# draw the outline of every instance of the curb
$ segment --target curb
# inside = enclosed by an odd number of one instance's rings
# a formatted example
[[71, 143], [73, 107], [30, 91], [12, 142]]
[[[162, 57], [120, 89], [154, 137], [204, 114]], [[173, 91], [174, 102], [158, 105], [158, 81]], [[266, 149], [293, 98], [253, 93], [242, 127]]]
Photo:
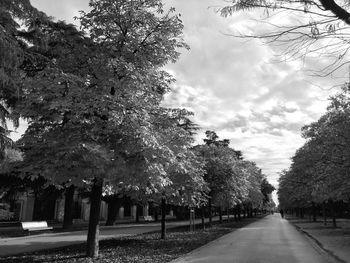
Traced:
[[315, 249], [319, 251], [320, 253], [325, 255], [330, 262], [339, 263], [348, 263], [348, 262], [340, 258], [336, 255], [335, 255], [333, 251], [330, 250], [325, 248], [322, 243], [309, 233], [301, 228], [301, 227], [296, 225], [293, 223], [289, 221], [296, 229], [307, 237], [311, 242], [311, 243]]

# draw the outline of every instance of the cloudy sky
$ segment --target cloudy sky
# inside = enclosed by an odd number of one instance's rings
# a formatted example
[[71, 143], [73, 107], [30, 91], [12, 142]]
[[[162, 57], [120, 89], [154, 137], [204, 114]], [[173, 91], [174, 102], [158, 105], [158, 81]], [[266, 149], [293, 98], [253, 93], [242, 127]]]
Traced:
[[[246, 14], [237, 14], [228, 18], [221, 17], [215, 12], [216, 8], [225, 5], [224, 0], [167, 0], [167, 4], [174, 6], [181, 15], [185, 28], [184, 33], [185, 39], [192, 49], [184, 51], [178, 62], [166, 67], [177, 79], [172, 92], [166, 98], [165, 105], [173, 107], [183, 107], [195, 112], [194, 120], [202, 129], [197, 139], [200, 143], [205, 130], [215, 130], [221, 139], [230, 139], [232, 147], [243, 152], [245, 158], [256, 162], [266, 175], [272, 184], [277, 185], [278, 174], [281, 170], [289, 168], [290, 158], [294, 153], [304, 142], [300, 135], [300, 128], [304, 125], [316, 120], [325, 110], [327, 103], [327, 96], [332, 92], [328, 89], [347, 80], [344, 74], [336, 80], [328, 78], [312, 78], [305, 73], [305, 61], [292, 61], [284, 62], [279, 56], [281, 49], [263, 43], [257, 40], [238, 39], [227, 35], [232, 32], [250, 32], [264, 26], [258, 24], [249, 18], [259, 19], [259, 15], [254, 13]], [[31, 0], [33, 5], [60, 20], [76, 23], [72, 18], [77, 15], [79, 10], [88, 10], [88, 0]]]

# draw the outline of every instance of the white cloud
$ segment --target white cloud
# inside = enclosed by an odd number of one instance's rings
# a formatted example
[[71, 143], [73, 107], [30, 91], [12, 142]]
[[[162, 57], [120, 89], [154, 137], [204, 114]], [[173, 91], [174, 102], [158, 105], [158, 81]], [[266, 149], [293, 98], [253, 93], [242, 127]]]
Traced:
[[86, 0], [75, 0], [71, 1], [65, 0], [58, 1], [50, 0], [31, 0], [32, 5], [36, 7], [41, 11], [45, 12], [49, 15], [54, 17], [55, 19], [59, 20], [63, 20], [69, 23], [73, 23], [76, 24], [77, 22], [74, 18], [75, 16], [79, 16], [79, 11], [83, 10], [85, 11], [89, 9], [88, 2], [90, 1]]
[[[190, 0], [185, 3], [181, 1], [170, 1], [182, 15], [185, 26], [185, 39], [189, 44], [191, 48], [190, 52], [185, 52], [177, 63], [168, 67], [175, 73], [178, 81], [174, 88], [175, 92], [167, 97], [172, 99], [166, 101], [171, 105], [176, 106], [187, 105], [174, 102], [183, 100], [187, 102], [195, 113], [195, 121], [202, 126], [203, 130], [210, 129], [216, 131], [220, 137], [230, 139], [233, 147], [243, 151], [245, 157], [256, 162], [269, 177], [270, 181], [277, 184], [278, 172], [289, 167], [291, 158], [297, 148], [304, 144], [300, 134], [301, 127], [318, 118], [325, 111], [327, 92], [322, 92], [314, 83], [324, 86], [329, 85], [329, 80], [319, 79], [310, 83], [309, 77], [304, 74], [302, 70], [305, 65], [303, 61], [281, 62], [276, 57], [276, 47], [272, 48], [255, 40], [247, 41], [228, 36], [221, 33], [236, 30], [246, 33], [256, 30], [257, 26], [255, 22], [244, 20], [242, 14], [224, 19], [207, 7], [211, 5], [221, 5], [221, 1], [208, 1]], [[184, 86], [189, 91], [194, 88], [198, 96], [191, 96], [191, 102], [186, 94], [176, 92], [177, 89], [184, 91]]]
[[28, 123], [25, 120], [21, 119], [19, 121], [19, 126], [18, 128], [14, 127], [12, 122], [7, 122], [8, 128], [11, 132], [10, 133], [10, 138], [15, 141], [17, 141], [22, 135], [28, 127]]
[[[221, 17], [215, 12], [215, 8], [226, 4], [221, 0], [166, 0], [167, 4], [176, 8], [180, 14], [185, 26], [185, 39], [191, 47], [191, 51], [184, 51], [178, 62], [167, 66], [167, 70], [175, 75], [177, 81], [173, 88], [173, 92], [166, 96], [165, 105], [175, 107], [183, 107], [195, 112], [194, 120], [202, 127], [202, 132], [208, 129], [215, 130], [220, 137], [230, 139], [233, 147], [243, 151], [245, 157], [256, 162], [262, 169], [272, 183], [276, 184], [279, 171], [288, 168], [290, 160], [296, 149], [303, 144], [303, 140], [300, 136], [300, 128], [304, 125], [317, 119], [325, 110], [327, 103], [326, 98], [330, 92], [326, 88], [343, 82], [349, 76], [340, 72], [340, 79], [320, 78], [311, 78], [304, 73], [305, 69], [315, 66], [319, 68], [326, 66], [329, 60], [314, 58], [302, 61], [295, 60], [286, 62], [276, 55], [281, 51], [280, 47], [265, 45], [257, 40], [248, 41], [225, 35], [233, 30], [251, 34], [255, 30], [263, 30], [265, 25], [258, 26], [254, 21], [247, 20], [247, 15], [259, 19], [262, 15], [257, 13], [245, 15], [241, 13], [228, 18]], [[58, 3], [52, 0], [32, 0], [33, 4], [53, 16], [73, 22], [72, 18], [79, 9], [87, 9], [87, 0], [63, 0]], [[203, 133], [198, 135], [198, 142], [204, 137]], [[287, 23], [289, 18], [282, 17]]]

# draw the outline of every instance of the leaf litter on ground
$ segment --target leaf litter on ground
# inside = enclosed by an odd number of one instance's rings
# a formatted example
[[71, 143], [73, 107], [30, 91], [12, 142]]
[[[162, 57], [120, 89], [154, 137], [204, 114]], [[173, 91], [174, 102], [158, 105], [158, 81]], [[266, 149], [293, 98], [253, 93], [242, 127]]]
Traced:
[[109, 262], [118, 263], [162, 263], [171, 261], [201, 246], [251, 222], [251, 218], [238, 222], [226, 222], [223, 224], [214, 223], [213, 227], [203, 230], [198, 228], [195, 232], [189, 231], [189, 227], [181, 227], [167, 230], [166, 239], [162, 240], [159, 232], [141, 234], [134, 236], [126, 236], [100, 241], [99, 258], [92, 259], [85, 256], [85, 245], [79, 244], [53, 249], [4, 257], [0, 257], [0, 263], [17, 263], [21, 262], [32, 263], [42, 263], [46, 262], [55, 263], [111, 263]]

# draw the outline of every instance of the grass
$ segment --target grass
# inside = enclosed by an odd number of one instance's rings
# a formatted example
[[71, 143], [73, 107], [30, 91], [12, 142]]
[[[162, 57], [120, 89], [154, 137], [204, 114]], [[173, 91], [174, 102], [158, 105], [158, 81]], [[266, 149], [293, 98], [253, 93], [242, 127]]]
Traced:
[[338, 262], [349, 262], [350, 257], [350, 253], [349, 249], [350, 245], [350, 220], [346, 219], [337, 219], [337, 227], [333, 227], [331, 222], [328, 221], [326, 226], [324, 225], [322, 220], [314, 222], [307, 219], [303, 219], [303, 220], [292, 217], [286, 218], [297, 227], [301, 231], [315, 241], [317, 245], [325, 251]]
[[96, 259], [92, 259], [85, 257], [85, 245], [72, 245], [68, 247], [53, 249], [18, 255], [3, 257], [0, 258], [0, 263], [14, 263], [25, 262], [29, 263], [33, 262], [70, 263], [74, 262], [85, 263], [96, 262], [100, 263], [115, 262], [161, 263], [168, 262], [228, 233], [249, 223], [257, 219], [246, 219], [239, 222], [230, 222], [222, 224], [214, 224], [212, 228], [208, 228], [204, 230], [200, 229], [193, 232], [188, 231], [188, 227], [181, 227], [167, 230], [166, 240], [160, 240], [160, 233], [149, 233], [132, 236], [122, 237], [100, 241], [100, 256]]

